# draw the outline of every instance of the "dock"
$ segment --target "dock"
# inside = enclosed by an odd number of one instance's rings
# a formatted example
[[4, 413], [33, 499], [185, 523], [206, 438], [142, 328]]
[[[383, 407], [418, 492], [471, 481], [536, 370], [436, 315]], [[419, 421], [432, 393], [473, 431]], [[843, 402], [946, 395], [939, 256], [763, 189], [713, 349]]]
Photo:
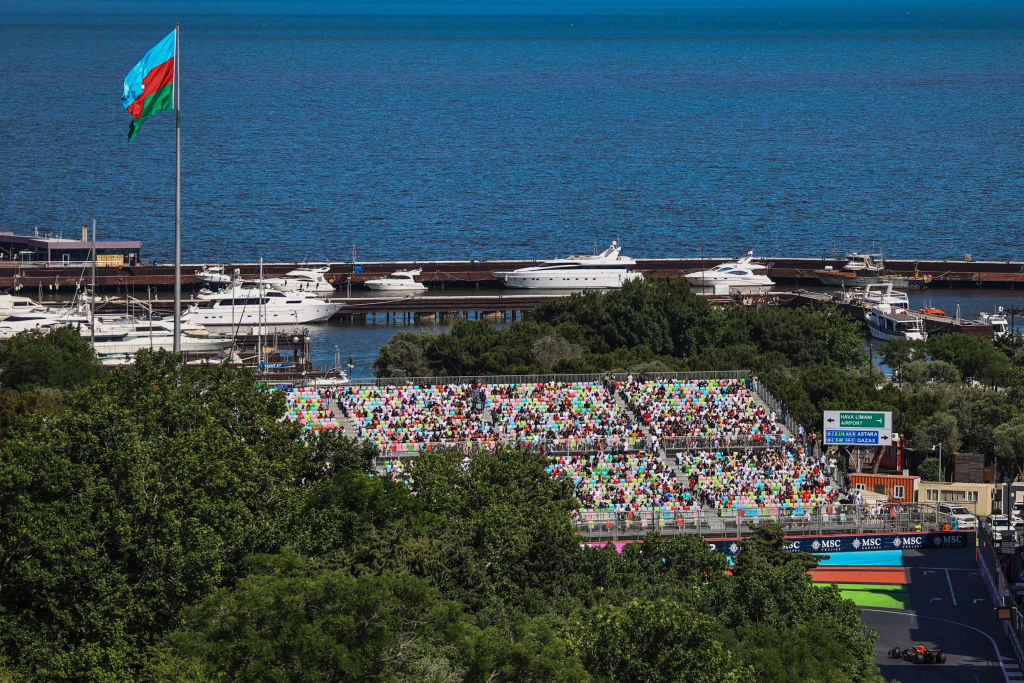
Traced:
[[[459, 319], [472, 319], [496, 322], [510, 322], [523, 319], [540, 304], [569, 294], [520, 295], [503, 293], [466, 295], [454, 290], [450, 295], [389, 297], [334, 297], [331, 301], [343, 306], [333, 319], [348, 322], [411, 324], [447, 323]], [[745, 305], [811, 306], [818, 308], [827, 304], [837, 305], [857, 320], [864, 320], [868, 307], [858, 302], [845, 302], [828, 293], [801, 290], [705, 297], [712, 306]], [[994, 333], [992, 326], [972, 320], [914, 312], [923, 319], [928, 334], [955, 332], [991, 337]], [[103, 313], [132, 313], [138, 316], [146, 315], [144, 308], [151, 307], [156, 315], [170, 315], [174, 301], [163, 298], [135, 304], [137, 311], [122, 299], [105, 300], [97, 305], [97, 311]], [[196, 300], [183, 299], [183, 309]]]
[[[947, 333], [962, 333], [991, 338], [995, 335], [992, 325], [976, 321], [972, 319], [959, 319], [952, 317], [920, 312], [913, 312], [915, 317], [919, 317], [923, 320], [928, 334]], [[797, 291], [791, 293], [786, 303], [793, 306], [810, 305], [816, 308], [826, 304], [832, 304], [838, 306], [857, 320], [865, 320], [870, 307], [862, 302], [845, 302], [830, 294], [822, 292]]]
[[[366, 280], [388, 274], [396, 270], [420, 268], [423, 272], [420, 278], [431, 290], [464, 289], [503, 289], [502, 283], [490, 274], [495, 271], [540, 265], [538, 260], [452, 260], [448, 261], [406, 261], [351, 263], [263, 263], [264, 277], [279, 276], [298, 267], [328, 267], [327, 278], [347, 297]], [[977, 287], [1013, 289], [1024, 285], [1024, 262], [975, 261], [966, 256], [963, 260], [886, 260], [887, 272], [896, 275], [924, 274], [933, 277], [930, 287]], [[90, 262], [0, 261], [0, 290], [13, 288], [40, 299], [48, 293], [66, 293], [90, 280]], [[103, 260], [97, 266], [97, 287], [99, 291], [124, 293], [142, 299], [148, 291], [167, 291], [173, 286], [173, 266], [169, 264], [136, 263], [131, 261], [115, 266]], [[846, 262], [841, 259], [764, 257], [757, 259], [768, 266], [768, 275], [780, 285], [820, 285], [815, 271], [830, 266], [836, 270]], [[731, 259], [727, 257], [698, 258], [637, 258], [637, 269], [649, 278], [668, 278], [703, 269]], [[210, 264], [184, 264], [182, 268], [182, 283], [185, 290], [198, 289], [197, 272]], [[236, 268], [244, 279], [256, 278], [261, 268], [258, 263], [224, 264], [229, 273]]]

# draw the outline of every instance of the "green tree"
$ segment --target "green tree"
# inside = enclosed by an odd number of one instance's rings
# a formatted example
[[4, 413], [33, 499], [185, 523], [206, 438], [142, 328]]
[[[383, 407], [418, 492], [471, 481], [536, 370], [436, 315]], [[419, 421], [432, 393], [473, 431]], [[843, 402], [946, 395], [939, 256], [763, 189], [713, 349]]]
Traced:
[[174, 623], [181, 609], [245, 573], [244, 558], [251, 553], [274, 551], [290, 538], [292, 503], [298, 480], [317, 476], [294, 423], [279, 422], [284, 400], [255, 386], [251, 375], [213, 366], [185, 367], [169, 354], [141, 354], [134, 366], [116, 370], [103, 382], [75, 395], [68, 411], [52, 418], [32, 420], [0, 443], [0, 651], [8, 653], [16, 670], [43, 679], [130, 677], [144, 646]]
[[[566, 483], [551, 480], [545, 469], [547, 461], [542, 454], [510, 449], [477, 452], [468, 463], [460, 454], [444, 450], [432, 452], [417, 459], [415, 478], [418, 503], [435, 525], [430, 533], [463, 551], [445, 567], [446, 575], [462, 577], [461, 585], [452, 586], [461, 592], [461, 599], [471, 605], [489, 604], [514, 607], [530, 614], [546, 611], [553, 594], [566, 594], [580, 588], [573, 585], [581, 552], [578, 535], [569, 523], [569, 514], [576, 506]], [[461, 568], [454, 566], [458, 560], [466, 564]]]
[[582, 660], [588, 671], [600, 680], [645, 682], [678, 681], [722, 682], [755, 680], [752, 670], [741, 665], [716, 637], [716, 624], [712, 618], [698, 612], [687, 604], [663, 600], [634, 599], [623, 605], [601, 606], [586, 614], [570, 625], [568, 637], [573, 649]]
[[76, 331], [69, 327], [61, 327], [47, 334], [36, 331], [22, 333], [0, 343], [0, 386], [22, 389], [32, 385], [68, 389], [84, 385], [100, 377], [103, 371], [89, 343]]
[[992, 340], [965, 334], [943, 334], [930, 337], [927, 343], [929, 352], [934, 360], [948, 361], [957, 367], [964, 378], [971, 378], [993, 386], [1001, 385], [1008, 381], [1012, 375], [1012, 366], [1009, 358], [995, 346]]
[[943, 411], [934, 413], [929, 419], [918, 423], [911, 431], [911, 441], [917, 449], [927, 449], [942, 442], [944, 451], [951, 455], [959, 449], [961, 440], [958, 421], [955, 415], [948, 412]]
[[937, 457], [927, 457], [918, 467], [918, 475], [925, 481], [940, 481], [939, 464]]
[[994, 454], [1003, 471], [1015, 479], [1024, 474], [1024, 416], [1019, 416], [1009, 421], [999, 425], [992, 430], [994, 445]]
[[382, 679], [461, 681], [465, 672], [458, 647], [474, 637], [474, 628], [467, 622], [458, 605], [444, 599], [426, 581], [411, 576], [390, 574], [353, 576], [344, 570], [324, 570], [306, 566], [298, 556], [287, 556], [254, 558], [266, 565], [259, 572], [241, 580], [237, 586], [217, 590], [196, 607], [186, 611], [182, 628], [170, 634], [151, 658], [144, 677], [153, 680], [177, 679], [180, 671], [194, 672], [202, 680], [287, 680], [318, 681]]
[[[753, 667], [759, 680], [880, 680], [874, 661], [873, 644], [875, 636], [860, 620], [859, 611], [852, 601], [844, 600], [834, 586], [824, 587], [814, 585], [807, 571], [817, 566], [817, 558], [809, 553], [788, 551], [782, 525], [759, 525], [752, 537], [743, 540], [733, 568], [734, 581], [730, 584], [730, 599], [724, 613], [725, 623], [733, 629], [737, 644], [733, 647], [744, 663]], [[809, 650], [792, 642], [793, 633], [807, 634], [813, 644]]]
[[550, 370], [558, 361], [579, 358], [582, 354], [582, 348], [570, 342], [556, 333], [542, 337], [533, 344], [531, 356], [534, 362], [542, 368]]
[[398, 332], [386, 344], [379, 349], [378, 356], [372, 363], [376, 377], [409, 377], [428, 376], [434, 373], [425, 359], [425, 350], [433, 335], [430, 333]]

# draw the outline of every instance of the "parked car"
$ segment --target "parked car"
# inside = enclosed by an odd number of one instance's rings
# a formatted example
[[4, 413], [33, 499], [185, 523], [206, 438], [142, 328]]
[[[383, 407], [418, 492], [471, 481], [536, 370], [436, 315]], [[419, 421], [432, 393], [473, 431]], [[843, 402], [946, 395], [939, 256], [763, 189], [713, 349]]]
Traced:
[[939, 522], [943, 524], [948, 523], [952, 526], [958, 529], [970, 529], [972, 530], [977, 528], [977, 519], [965, 506], [949, 503], [940, 503], [938, 506], [938, 516]]
[[1024, 501], [1020, 501], [1013, 504], [1011, 508], [1010, 513], [1011, 518], [1017, 520], [1024, 521]]
[[993, 514], [986, 517], [986, 527], [990, 534], [993, 541], [998, 542], [1004, 539], [1015, 539], [1017, 532], [1024, 532], [1024, 521], [1016, 518], [1012, 518], [999, 514]]

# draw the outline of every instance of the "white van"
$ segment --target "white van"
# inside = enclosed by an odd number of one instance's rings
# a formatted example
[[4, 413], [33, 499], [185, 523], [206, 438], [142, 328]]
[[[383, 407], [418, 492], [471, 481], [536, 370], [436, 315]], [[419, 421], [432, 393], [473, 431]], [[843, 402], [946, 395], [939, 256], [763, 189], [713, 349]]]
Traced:
[[977, 518], [965, 507], [961, 505], [950, 503], [940, 503], [938, 506], [938, 519], [940, 524], [948, 522], [952, 525], [955, 520], [957, 529], [970, 529], [972, 530], [977, 528]]

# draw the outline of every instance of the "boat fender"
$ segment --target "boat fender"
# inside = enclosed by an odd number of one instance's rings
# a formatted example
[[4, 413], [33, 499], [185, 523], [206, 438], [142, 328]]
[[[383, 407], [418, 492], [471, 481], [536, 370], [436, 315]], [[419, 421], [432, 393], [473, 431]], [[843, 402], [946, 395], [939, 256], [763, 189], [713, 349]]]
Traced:
[[622, 258], [623, 257], [619, 256], [618, 255], [617, 260], [622, 260]]

